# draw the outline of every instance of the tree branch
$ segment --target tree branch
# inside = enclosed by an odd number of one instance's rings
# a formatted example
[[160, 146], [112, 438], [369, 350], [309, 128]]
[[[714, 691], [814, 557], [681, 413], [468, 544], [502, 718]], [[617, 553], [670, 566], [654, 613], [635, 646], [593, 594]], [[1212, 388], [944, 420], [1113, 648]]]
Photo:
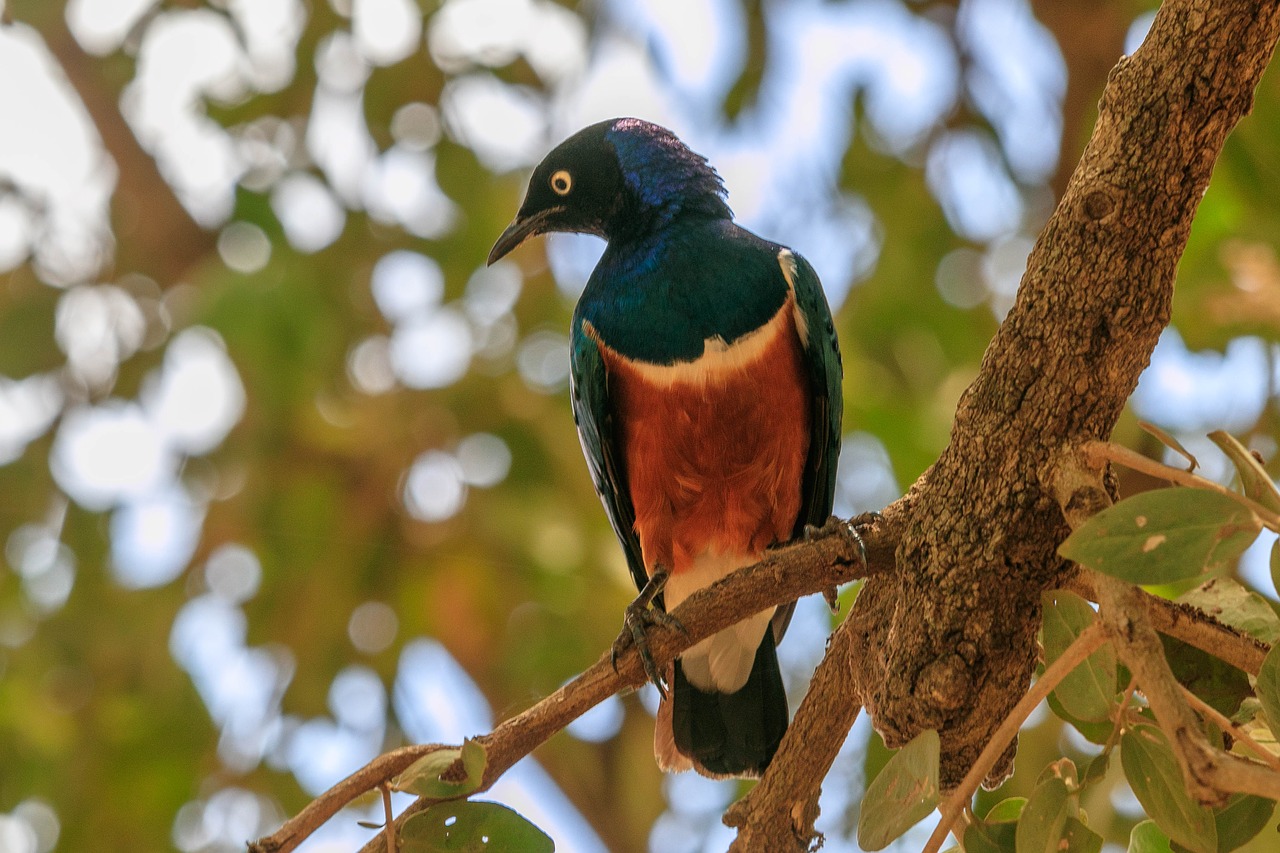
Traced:
[[[660, 667], [693, 644], [757, 612], [870, 574], [893, 570], [891, 540], [897, 532], [882, 519], [861, 530], [867, 557], [845, 523], [834, 520], [808, 540], [771, 551], [764, 559], [693, 595], [672, 613], [686, 626], [686, 633], [660, 628], [650, 632], [650, 650]], [[575, 679], [524, 712], [501, 723], [492, 733], [475, 738], [486, 749], [487, 761], [480, 786], [473, 793], [484, 792], [515, 763], [596, 704], [623, 688], [643, 685], [646, 676], [633, 647], [619, 658], [616, 672], [607, 652]], [[410, 747], [384, 755], [316, 799], [279, 830], [250, 846], [252, 853], [286, 853], [296, 848], [310, 833], [349, 802], [395, 777], [415, 759], [442, 746]], [[397, 830], [406, 818], [437, 801], [421, 797], [396, 819]], [[380, 834], [365, 844], [364, 851], [386, 851], [385, 836]]]
[[113, 200], [115, 218], [117, 269], [142, 272], [155, 278], [163, 287], [179, 281], [215, 248], [216, 235], [197, 224], [164, 178], [155, 159], [143, 148], [119, 109], [119, 93], [104, 80], [103, 65], [86, 55], [69, 30], [60, 4], [23, 4], [22, 19], [29, 19], [37, 27], [96, 128], [103, 145], [119, 170]]
[[[1071, 567], [1055, 553], [1068, 528], [1041, 472], [1063, 444], [1108, 438], [1170, 316], [1175, 272], [1197, 208], [1227, 134], [1251, 106], [1252, 94], [1280, 35], [1280, 5], [1268, 0], [1222, 4], [1205, 0], [1165, 0], [1141, 49], [1122, 59], [1110, 75], [1092, 138], [1029, 259], [1016, 302], [985, 353], [978, 376], [960, 400], [948, 448], [913, 487], [895, 575], [869, 579], [850, 616], [867, 635], [866, 652], [853, 665], [860, 695], [889, 747], [904, 744], [921, 731], [933, 727], [942, 737], [942, 784], [957, 785], [1031, 681], [1042, 590], [1060, 585]], [[1009, 746], [986, 780], [993, 785], [1010, 772], [1014, 745]]]
[[[1243, 671], [1256, 676], [1269, 649], [1267, 644], [1228, 625], [1223, 624], [1211, 615], [1198, 608], [1154, 596], [1139, 589], [1137, 598], [1142, 601], [1151, 622], [1157, 631], [1185, 642]], [[1096, 603], [1100, 600], [1097, 588], [1098, 573], [1080, 566], [1078, 572], [1070, 578], [1065, 587]]]
[[1209, 743], [1193, 711], [1181, 696], [1181, 688], [1168, 664], [1158, 637], [1151, 625], [1136, 589], [1117, 580], [1100, 576], [1100, 614], [1116, 647], [1118, 655], [1137, 680], [1171, 746], [1181, 768], [1188, 791], [1204, 805], [1216, 807], [1224, 804], [1231, 792], [1247, 793], [1280, 800], [1280, 774], [1265, 766], [1225, 752]]
[[822, 783], [862, 708], [861, 701], [847, 676], [852, 660], [859, 654], [857, 638], [845, 621], [832, 634], [824, 657], [814, 674], [807, 693], [786, 733], [773, 762], [758, 785], [727, 811], [723, 818], [725, 825], [739, 829], [730, 853], [790, 849], [806, 852], [820, 835], [813, 830], [819, 811], [818, 802]]
[[1172, 746], [1189, 792], [1205, 805], [1220, 805], [1226, 800], [1196, 772], [1196, 759], [1205, 760], [1211, 750], [1191, 709], [1181, 698], [1177, 681], [1170, 668], [1161, 643], [1147, 616], [1146, 611], [1135, 587], [1112, 578], [1100, 575], [1098, 579], [1099, 613], [1120, 659], [1129, 669], [1155, 714], [1157, 722]]
[[1188, 471], [1172, 467], [1151, 459], [1131, 449], [1109, 442], [1087, 442], [1080, 450], [1097, 468], [1105, 461], [1115, 462], [1136, 471], [1181, 485], [1214, 491], [1239, 503], [1259, 517], [1266, 527], [1280, 532], [1280, 515], [1244, 494]]
[[1251, 752], [1263, 763], [1276, 772], [1280, 772], [1280, 758], [1261, 745], [1245, 731], [1237, 726], [1227, 717], [1185, 687], [1180, 686], [1181, 697], [1197, 712], [1207, 719], [1212, 721], [1220, 730], [1229, 734]]

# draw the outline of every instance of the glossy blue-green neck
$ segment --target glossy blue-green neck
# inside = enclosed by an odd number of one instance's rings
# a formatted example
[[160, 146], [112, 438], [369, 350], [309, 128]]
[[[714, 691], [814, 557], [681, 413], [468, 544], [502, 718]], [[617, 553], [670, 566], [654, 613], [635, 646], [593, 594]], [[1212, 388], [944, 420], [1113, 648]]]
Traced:
[[623, 356], [655, 364], [693, 361], [704, 354], [707, 339], [719, 337], [729, 344], [771, 320], [786, 299], [787, 287], [776, 256], [780, 248], [742, 230], [727, 219], [680, 216], [670, 226], [630, 239], [612, 240], [593, 273], [574, 313], [573, 334], [581, 337], [583, 320], [590, 322], [605, 343]]

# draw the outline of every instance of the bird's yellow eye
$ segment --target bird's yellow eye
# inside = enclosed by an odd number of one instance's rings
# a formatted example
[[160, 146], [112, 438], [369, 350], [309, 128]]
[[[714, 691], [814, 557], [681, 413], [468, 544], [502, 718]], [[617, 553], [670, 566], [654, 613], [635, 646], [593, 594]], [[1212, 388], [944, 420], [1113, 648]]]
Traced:
[[561, 196], [567, 195], [570, 191], [572, 187], [572, 178], [570, 174], [567, 170], [558, 170], [550, 177], [550, 186], [555, 193]]

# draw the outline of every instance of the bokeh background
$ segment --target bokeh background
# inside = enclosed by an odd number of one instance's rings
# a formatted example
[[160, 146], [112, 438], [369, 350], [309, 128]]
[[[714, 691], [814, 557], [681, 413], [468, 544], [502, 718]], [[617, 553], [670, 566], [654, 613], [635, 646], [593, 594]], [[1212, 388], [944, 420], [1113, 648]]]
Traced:
[[[837, 511], [875, 510], [898, 496], [944, 448], [955, 404], [1014, 294], [1028, 251], [1087, 139], [1107, 69], [1143, 39], [1154, 4], [1132, 0], [843, 0], [440, 0], [28, 0], [0, 4], [0, 768], [0, 851], [236, 851], [378, 752], [408, 742], [459, 741], [536, 702], [595, 659], [614, 638], [633, 589], [582, 462], [566, 396], [568, 313], [603, 245], [592, 237], [554, 236], [486, 270], [487, 249], [517, 208], [528, 171], [554, 143], [588, 122], [631, 113], [668, 125], [721, 169], [739, 222], [808, 256], [824, 281], [844, 346], [846, 422]], [[1224, 482], [1231, 470], [1202, 433], [1226, 427], [1270, 459], [1275, 455], [1280, 381], [1280, 84], [1273, 69], [1219, 164], [1181, 267], [1174, 315], [1116, 438], [1158, 456], [1139, 417], [1172, 431]], [[660, 775], [651, 761], [652, 690], [609, 700], [519, 765], [487, 796], [517, 808], [549, 832], [563, 851], [721, 851], [730, 837], [718, 818], [739, 784]], [[849, 850], [864, 778], [886, 755], [862, 719], [825, 785], [820, 826], [832, 851]], [[781, 652], [795, 705], [835, 618], [814, 599], [802, 601]], [[1042, 713], [1023, 737], [1019, 774], [1003, 793], [1023, 793], [1049, 758], [1097, 750]], [[1119, 774], [1086, 804], [1096, 830], [1122, 845], [1140, 810]], [[355, 822], [382, 816], [372, 799], [334, 819], [304, 850], [351, 851], [371, 834]], [[1238, 574], [1273, 600], [1264, 539], [1242, 559]]]

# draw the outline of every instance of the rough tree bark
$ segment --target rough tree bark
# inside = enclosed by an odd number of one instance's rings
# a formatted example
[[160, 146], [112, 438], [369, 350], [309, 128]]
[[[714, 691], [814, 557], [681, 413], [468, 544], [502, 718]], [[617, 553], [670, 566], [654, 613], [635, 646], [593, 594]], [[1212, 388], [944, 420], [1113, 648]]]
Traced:
[[[1060, 446], [1108, 437], [1169, 318], [1175, 272], [1194, 214], [1227, 134], [1249, 108], [1280, 31], [1280, 4], [1171, 0], [1162, 6], [1145, 44], [1111, 71], [1094, 134], [1055, 212], [1033, 250], [1015, 304], [984, 356], [979, 375], [960, 400], [949, 446], [902, 501], [896, 573], [869, 579], [843, 629], [857, 632], [860, 651], [851, 661], [853, 685], [889, 746], [899, 746], [924, 729], [941, 730], [943, 786], [956, 785], [1028, 684], [1034, 665], [1040, 591], [1061, 583], [1068, 566], [1055, 552], [1068, 530], [1049, 487], [1051, 458]], [[996, 783], [1010, 771], [1013, 744], [987, 779]]]

